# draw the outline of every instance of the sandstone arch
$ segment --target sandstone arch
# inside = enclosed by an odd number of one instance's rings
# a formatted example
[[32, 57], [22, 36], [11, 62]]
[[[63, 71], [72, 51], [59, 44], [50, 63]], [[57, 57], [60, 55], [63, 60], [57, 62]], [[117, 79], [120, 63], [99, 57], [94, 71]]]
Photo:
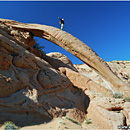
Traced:
[[50, 41], [59, 46], [60, 46], [77, 57], [78, 58], [91, 67], [99, 73], [108, 81], [113, 85], [113, 89], [117, 91], [124, 92], [127, 97], [130, 93], [129, 86], [128, 86], [120, 79], [115, 75], [105, 61], [98, 56], [93, 50], [81, 41], [75, 37], [68, 33], [57, 28], [49, 26], [37, 24], [27, 24], [18, 22], [11, 20], [0, 19], [0, 22], [2, 22], [9, 26], [13, 27], [13, 28], [26, 30], [33, 33], [34, 35], [35, 36], [43, 38]]

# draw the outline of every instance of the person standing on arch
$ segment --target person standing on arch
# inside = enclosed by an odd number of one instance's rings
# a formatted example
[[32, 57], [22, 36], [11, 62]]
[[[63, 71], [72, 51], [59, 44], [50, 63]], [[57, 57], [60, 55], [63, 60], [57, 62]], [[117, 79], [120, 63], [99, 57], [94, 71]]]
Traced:
[[64, 24], [64, 19], [59, 18], [59, 17], [57, 18], [61, 20], [60, 21], [59, 23], [61, 24], [61, 30], [63, 30], [64, 26], [65, 22]]

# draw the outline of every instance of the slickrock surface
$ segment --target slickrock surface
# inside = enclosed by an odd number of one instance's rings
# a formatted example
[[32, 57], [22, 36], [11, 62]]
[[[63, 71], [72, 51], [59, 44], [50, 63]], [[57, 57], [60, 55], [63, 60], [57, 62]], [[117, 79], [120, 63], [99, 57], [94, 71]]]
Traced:
[[[4, 33], [0, 35], [0, 65], [0, 116], [1, 114], [0, 123], [8, 120], [12, 120], [18, 125], [22, 126], [26, 125], [30, 125], [39, 123], [39, 124], [52, 119], [55, 117], [67, 116], [76, 120], [81, 123], [85, 118], [86, 108], [86, 104], [85, 104], [87, 96], [81, 91], [77, 90], [66, 76], [59, 71], [53, 68], [49, 63], [26, 50], [23, 43], [19, 44], [20, 40], [19, 41], [13, 40], [14, 36], [10, 39], [11, 36], [4, 31]], [[74, 115], [78, 112], [81, 114]]]
[[[108, 81], [113, 85], [115, 90], [122, 91], [124, 91], [125, 95], [127, 95], [127, 97], [130, 93], [130, 90], [128, 85], [123, 82], [115, 75], [106, 62], [102, 59], [89, 47], [81, 41], [72, 35], [66, 32], [51, 26], [42, 25], [38, 24], [27, 24], [18, 22], [11, 20], [0, 19], [0, 23], [1, 22], [7, 25], [18, 30], [24, 30], [31, 33], [34, 36], [40, 37], [48, 40], [59, 46], [60, 46], [77, 57], [92, 68], [98, 72]], [[18, 37], [18, 36], [16, 33], [15, 35]], [[23, 34], [22, 36], [24, 37]]]
[[[70, 34], [57, 28], [44, 25], [19, 23], [11, 20], [0, 19], [0, 122], [1, 126], [5, 121], [11, 121], [22, 128], [19, 129], [117, 129], [117, 125], [130, 125], [130, 81], [129, 74], [130, 62], [120, 61], [106, 62], [101, 59], [94, 51], [81, 41]], [[62, 47], [76, 56], [86, 64], [80, 65], [73, 65], [69, 58], [62, 54], [57, 52], [54, 53], [44, 54], [32, 47], [35, 43], [34, 36], [38, 36], [46, 39]], [[5, 129], [3, 125], [1, 129]]]

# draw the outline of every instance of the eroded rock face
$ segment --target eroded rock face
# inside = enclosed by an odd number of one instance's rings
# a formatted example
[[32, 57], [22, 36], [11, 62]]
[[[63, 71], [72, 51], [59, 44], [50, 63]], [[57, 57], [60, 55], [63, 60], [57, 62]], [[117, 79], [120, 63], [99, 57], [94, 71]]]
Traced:
[[88, 77], [85, 76], [79, 73], [67, 68], [63, 67], [62, 68], [61, 66], [60, 71], [68, 77], [75, 87], [82, 89], [83, 91], [88, 90], [90, 90], [104, 94], [104, 95], [112, 97], [113, 95], [114, 94], [110, 91], [112, 90], [110, 90], [99, 84], [98, 84]]
[[128, 84], [130, 83], [130, 61], [111, 61], [113, 62], [108, 62], [109, 65], [115, 74], [122, 79], [122, 81]]
[[[82, 45], [83, 43], [72, 36], [63, 31], [59, 30], [55, 28], [42, 25], [36, 25], [20, 24], [14, 21], [7, 21], [1, 20], [0, 27], [0, 113], [1, 117], [0, 119], [0, 123], [3, 123], [4, 121], [11, 120], [18, 125], [22, 126], [39, 124], [41, 123], [48, 122], [56, 117], [67, 117], [79, 123], [83, 128], [87, 128], [87, 126], [82, 126], [82, 122], [86, 119], [86, 115], [92, 120], [92, 124], [97, 128], [104, 129], [117, 129], [117, 125], [130, 125], [130, 103], [123, 99], [118, 99], [112, 98], [112, 92], [110, 88], [108, 88], [107, 81], [108, 83], [112, 77], [113, 81], [112, 80], [113, 85], [124, 85], [122, 81], [115, 77], [105, 62], [98, 57], [90, 48], [83, 45], [81, 48], [77, 46], [76, 47], [79, 52], [82, 47], [85, 47], [88, 55], [84, 56], [88, 56], [90, 61], [86, 60], [82, 54], [73, 50], [74, 44], [81, 43], [78, 45]], [[33, 42], [32, 33], [36, 35], [47, 39], [59, 45], [63, 46], [63, 48], [67, 49], [78, 57], [83, 60], [89, 64], [89, 68], [84, 68], [80, 70], [80, 67], [74, 67], [71, 61], [67, 57], [60, 53], [52, 53], [47, 55], [43, 55], [31, 47], [34, 43], [30, 43], [29, 39]], [[90, 74], [92, 70], [91, 67], [96, 69], [103, 75], [108, 74], [104, 76], [105, 80], [95, 72], [93, 73], [97, 75]], [[70, 49], [67, 43], [72, 43], [72, 48]], [[119, 87], [119, 90], [128, 90], [128, 88], [123, 89]], [[61, 34], [67, 35], [63, 38]], [[92, 65], [96, 62], [96, 66]], [[129, 90], [128, 93], [123, 93], [129, 95]], [[129, 87], [129, 82], [126, 82], [128, 85]], [[116, 78], [117, 79], [118, 79], [114, 84]], [[96, 57], [98, 59], [94, 61]], [[117, 68], [113, 68], [114, 71]], [[114, 86], [113, 89], [116, 90]]]
[[[17, 124], [21, 126], [30, 125], [47, 122], [55, 117], [67, 116], [73, 118], [81, 123], [85, 119], [86, 111], [86, 104], [84, 104], [87, 96], [81, 91], [77, 90], [66, 76], [59, 71], [55, 69], [47, 62], [39, 57], [38, 57], [26, 50], [24, 45], [15, 39], [4, 31], [4, 33], [0, 34], [0, 113], [1, 117], [0, 119], [0, 123], [3, 123], [4, 121], [11, 120]], [[76, 116], [76, 112], [83, 114]]]
[[[129, 110], [130, 104], [130, 103], [126, 102], [122, 99], [117, 99], [105, 97], [94, 97], [91, 101], [89, 105], [88, 111], [88, 115], [87, 116], [91, 119], [92, 119], [94, 125], [98, 127], [100, 129], [118, 129], [118, 126], [122, 125], [123, 126], [129, 125], [130, 123], [129, 117], [129, 113], [130, 109]], [[84, 93], [89, 94], [89, 92], [87, 91]], [[125, 106], [127, 106], [127, 111], [125, 107]]]
[[54, 27], [44, 25], [34, 24], [26, 24], [17, 22], [12, 20], [8, 20], [0, 19], [1, 22], [13, 28], [26, 30], [26, 31], [30, 32], [34, 35], [48, 40], [62, 47], [66, 50], [74, 55], [80, 59], [85, 63], [98, 72], [108, 81], [112, 84], [115, 90], [124, 92], [126, 96], [129, 96], [130, 92], [130, 86], [129, 86], [126, 84], [119, 78], [115, 75], [106, 62], [102, 59], [89, 47], [81, 41], [75, 37], [70, 34], [66, 32], [61, 30]]
[[11, 58], [13, 57], [5, 53], [3, 53], [1, 51], [0, 56], [0, 68], [1, 70], [5, 70], [9, 69], [10, 66], [13, 58]]
[[[130, 108], [130, 102], [126, 102], [129, 101], [130, 101], [130, 98], [128, 98], [128, 100], [125, 99], [123, 93], [119, 93], [121, 94], [120, 97], [115, 97], [118, 99], [113, 98], [109, 98], [105, 96], [109, 96], [105, 90], [105, 88], [110, 89], [112, 89], [109, 83], [104, 80], [103, 77], [94, 71], [88, 66], [84, 64], [80, 65], [73, 65], [75, 66], [79, 73], [77, 75], [74, 71], [72, 74], [71, 70], [68, 74], [68, 76], [72, 82], [73, 81], [75, 85], [78, 81], [78, 85], [76, 85], [81, 87], [79, 88], [85, 88], [85, 85], [87, 89], [84, 90], [87, 96], [88, 95], [90, 99], [90, 103], [88, 109], [87, 108], [88, 115], [87, 113], [87, 118], [92, 120], [94, 126], [99, 129], [118, 129], [118, 126], [122, 125], [123, 126], [128, 126], [130, 123], [129, 114]], [[115, 73], [119, 75], [122, 80], [123, 80], [123, 77], [126, 83], [129, 84], [129, 78], [124, 78], [124, 75], [129, 75], [129, 63], [127, 60], [126, 62], [120, 61], [115, 61], [107, 63], [111, 66], [111, 68]], [[93, 83], [90, 85], [91, 87], [89, 88], [89, 85], [86, 85], [85, 82], [82, 83], [81, 81], [85, 81], [86, 80], [87, 82], [88, 76], [90, 80], [89, 81], [96, 83], [98, 86], [96, 87]], [[79, 75], [83, 75], [80, 78], [76, 79]], [[101, 86], [102, 89], [101, 90], [99, 86]], [[83, 126], [86, 128], [87, 128], [85, 125]], [[85, 78], [82, 80], [81, 79], [81, 78]], [[104, 87], [104, 91], [103, 89]], [[127, 105], [127, 109], [126, 107]]]
[[69, 68], [75, 71], [77, 71], [77, 70], [73, 65], [69, 58], [66, 56], [58, 52], [51, 52], [53, 53], [49, 53], [43, 56], [42, 58], [51, 64], [54, 68], [58, 70], [62, 67], [64, 67]]

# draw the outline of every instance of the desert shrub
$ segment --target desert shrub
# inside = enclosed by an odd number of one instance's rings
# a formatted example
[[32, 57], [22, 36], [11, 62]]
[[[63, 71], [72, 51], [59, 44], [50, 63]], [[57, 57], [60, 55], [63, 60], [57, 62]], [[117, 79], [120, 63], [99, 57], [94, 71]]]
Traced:
[[19, 130], [19, 127], [15, 125], [12, 121], [6, 121], [4, 124], [4, 128], [5, 126], [4, 130]]
[[117, 92], [112, 96], [115, 98], [116, 98], [120, 99], [124, 97], [124, 95], [119, 92]]
[[33, 46], [33, 48], [39, 51], [43, 54], [45, 54], [45, 53], [42, 49], [46, 47], [42, 46], [40, 46], [39, 43], [35, 43]]
[[92, 120], [88, 118], [86, 118], [85, 124], [91, 124], [92, 122]]
[[65, 118], [68, 120], [69, 120], [74, 123], [78, 125], [80, 125], [78, 122], [68, 117]]
[[123, 67], [126, 68], [126, 66]]

